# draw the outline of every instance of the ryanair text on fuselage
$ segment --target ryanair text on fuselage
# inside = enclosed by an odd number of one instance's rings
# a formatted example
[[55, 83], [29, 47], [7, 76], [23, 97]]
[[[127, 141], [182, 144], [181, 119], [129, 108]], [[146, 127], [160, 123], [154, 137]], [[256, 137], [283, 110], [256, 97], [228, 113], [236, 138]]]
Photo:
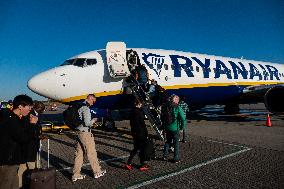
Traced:
[[[193, 70], [194, 64], [199, 66], [203, 72], [203, 77], [206, 78], [212, 77], [220, 79], [221, 75], [225, 75], [229, 79], [237, 79], [241, 78], [246, 79], [269, 80], [280, 80], [279, 74], [283, 76], [283, 73], [279, 73], [278, 69], [273, 66], [266, 64], [253, 64], [249, 62], [244, 63], [239, 61], [235, 61], [229, 60], [225, 62], [218, 59], [211, 60], [213, 59], [206, 58], [202, 60], [194, 56], [169, 55], [172, 65], [173, 65], [174, 77], [181, 77], [181, 71], [184, 70], [188, 77], [194, 77], [194, 73]], [[142, 58], [149, 68], [153, 69], [159, 77], [162, 68], [165, 63], [166, 56], [151, 53], [145, 54], [147, 53], [142, 53]], [[211, 75], [209, 74], [212, 70], [213, 67], [214, 74]], [[244, 64], [247, 64], [248, 70]]]

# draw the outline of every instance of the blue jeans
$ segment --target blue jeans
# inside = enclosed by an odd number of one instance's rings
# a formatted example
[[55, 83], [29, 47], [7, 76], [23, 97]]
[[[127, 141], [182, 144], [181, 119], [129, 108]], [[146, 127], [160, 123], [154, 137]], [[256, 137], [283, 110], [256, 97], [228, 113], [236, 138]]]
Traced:
[[180, 159], [179, 154], [179, 132], [177, 131], [166, 131], [166, 142], [164, 146], [163, 155], [164, 158], [168, 158], [168, 153], [170, 145], [171, 147], [171, 145], [173, 141], [174, 153], [174, 161], [178, 161]]

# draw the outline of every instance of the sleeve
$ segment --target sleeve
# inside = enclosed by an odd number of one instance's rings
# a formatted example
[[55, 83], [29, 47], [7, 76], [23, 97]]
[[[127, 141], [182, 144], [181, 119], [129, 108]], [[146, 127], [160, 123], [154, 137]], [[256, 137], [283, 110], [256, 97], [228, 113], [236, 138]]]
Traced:
[[82, 121], [84, 122], [84, 126], [88, 127], [92, 127], [94, 123], [94, 121], [91, 117], [91, 114], [90, 109], [86, 106], [82, 106], [80, 109], [82, 113], [81, 116], [82, 114]]
[[185, 114], [180, 106], [178, 106], [178, 113], [180, 117], [181, 125], [182, 123], [182, 128], [185, 128], [186, 124], [186, 118]]

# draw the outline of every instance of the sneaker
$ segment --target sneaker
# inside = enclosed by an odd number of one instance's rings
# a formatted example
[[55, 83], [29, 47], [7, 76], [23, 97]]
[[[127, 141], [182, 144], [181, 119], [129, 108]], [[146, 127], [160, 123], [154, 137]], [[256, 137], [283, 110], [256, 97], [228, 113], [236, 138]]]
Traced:
[[173, 160], [173, 163], [178, 164], [176, 163], [180, 163], [180, 160]]
[[125, 164], [125, 168], [129, 170], [132, 170], [134, 167], [130, 164]]
[[94, 175], [94, 179], [95, 177], [96, 179], [105, 175], [106, 174], [106, 170], [102, 170], [101, 173], [98, 174], [98, 173]]
[[170, 152], [174, 152], [174, 147], [170, 147], [169, 150]]
[[82, 175], [82, 174], [78, 176], [75, 176], [77, 177], [72, 176], [72, 181], [75, 182], [78, 180], [81, 180], [85, 178], [86, 176], [87, 175]]
[[149, 169], [149, 165], [145, 164], [143, 165], [138, 169], [141, 171], [145, 171]]

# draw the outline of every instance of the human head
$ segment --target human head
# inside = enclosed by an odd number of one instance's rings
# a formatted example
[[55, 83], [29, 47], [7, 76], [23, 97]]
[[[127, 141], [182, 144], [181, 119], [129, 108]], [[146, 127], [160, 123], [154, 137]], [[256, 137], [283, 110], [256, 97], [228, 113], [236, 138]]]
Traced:
[[13, 110], [13, 101], [11, 100], [9, 100], [7, 105], [7, 109], [8, 108], [11, 110]]
[[86, 99], [86, 102], [91, 106], [95, 104], [96, 100], [96, 96], [93, 94], [89, 94]]
[[33, 109], [37, 112], [41, 114], [41, 112], [42, 114], [45, 109], [45, 106], [42, 102], [38, 101], [34, 101], [33, 105]]
[[171, 100], [172, 104], [177, 105], [179, 102], [179, 96], [178, 96], [174, 94], [171, 96]]
[[13, 105], [13, 101], [11, 99], [10, 101], [9, 99], [8, 104]]
[[141, 101], [137, 99], [135, 101], [135, 107], [136, 107], [140, 108], [142, 105]]
[[151, 83], [153, 85], [157, 84], [157, 82], [154, 78], [153, 80], [152, 78]]
[[30, 112], [33, 105], [33, 101], [32, 98], [26, 95], [19, 95], [15, 97], [13, 101], [13, 111], [18, 113], [15, 113], [19, 116], [27, 116]]

